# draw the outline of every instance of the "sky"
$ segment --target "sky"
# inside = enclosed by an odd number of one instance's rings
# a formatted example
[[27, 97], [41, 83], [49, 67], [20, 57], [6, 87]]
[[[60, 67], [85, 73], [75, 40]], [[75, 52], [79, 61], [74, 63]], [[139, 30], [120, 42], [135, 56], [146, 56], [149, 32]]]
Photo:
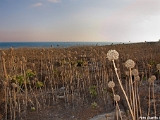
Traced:
[[158, 41], [160, 38], [160, 0], [0, 0], [0, 42], [37, 42], [41, 41], [54, 42], [130, 42]]

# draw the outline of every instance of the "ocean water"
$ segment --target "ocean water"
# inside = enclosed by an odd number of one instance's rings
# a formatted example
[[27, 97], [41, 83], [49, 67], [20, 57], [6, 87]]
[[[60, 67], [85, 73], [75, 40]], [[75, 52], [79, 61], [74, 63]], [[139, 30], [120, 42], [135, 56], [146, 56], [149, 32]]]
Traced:
[[12, 48], [27, 47], [65, 47], [76, 46], [91, 45], [95, 46], [96, 45], [100, 46], [104, 45], [119, 44], [121, 43], [102, 42], [0, 42], [0, 48], [7, 48], [14, 47]]

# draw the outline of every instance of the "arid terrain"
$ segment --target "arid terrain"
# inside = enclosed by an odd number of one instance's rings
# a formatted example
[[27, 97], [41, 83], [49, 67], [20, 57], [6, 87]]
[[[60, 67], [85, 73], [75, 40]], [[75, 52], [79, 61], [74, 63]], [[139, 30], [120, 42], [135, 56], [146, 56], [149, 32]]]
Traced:
[[[52, 47], [48, 48], [18, 48], [0, 49], [0, 119], [5, 120], [80, 120], [88, 120], [97, 115], [113, 113], [115, 118], [127, 119], [129, 120], [134, 118], [136, 120], [141, 118], [139, 117], [147, 117], [160, 116], [160, 42], [145, 43], [124, 44], [100, 46], [79, 46], [64, 48], [56, 48]], [[124, 112], [125, 115], [120, 115], [119, 110]], [[109, 51], [111, 50], [117, 50], [115, 51]]]

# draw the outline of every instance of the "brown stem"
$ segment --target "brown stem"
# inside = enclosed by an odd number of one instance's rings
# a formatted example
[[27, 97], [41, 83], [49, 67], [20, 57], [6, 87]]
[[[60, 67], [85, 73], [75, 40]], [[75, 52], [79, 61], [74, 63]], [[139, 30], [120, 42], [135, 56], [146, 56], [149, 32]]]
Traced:
[[132, 118], [132, 120], [135, 120], [135, 117], [131, 108], [128, 98], [126, 94], [126, 92], [125, 92], [119, 77], [117, 72], [117, 68], [116, 68], [114, 60], [112, 60], [115, 70], [116, 75], [118, 79], [119, 84], [121, 88], [126, 100], [131, 114]]

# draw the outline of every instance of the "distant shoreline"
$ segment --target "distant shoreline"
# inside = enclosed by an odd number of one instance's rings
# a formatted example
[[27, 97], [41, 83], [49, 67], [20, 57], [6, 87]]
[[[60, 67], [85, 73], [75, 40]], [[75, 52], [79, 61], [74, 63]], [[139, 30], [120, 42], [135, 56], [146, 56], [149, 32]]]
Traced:
[[160, 43], [158, 42], [134, 42], [136, 43], [128, 42], [125, 43], [121, 42], [0, 42], [0, 49], [5, 49], [13, 47], [14, 48], [43, 48], [41, 47], [48, 48], [52, 47], [57, 48], [65, 48], [70, 47], [85, 46], [98, 46], [113, 45], [129, 44], [134, 44], [149, 43], [151, 44], [156, 43]]
[[[40, 47], [51, 47], [60, 48], [58, 47], [64, 48], [69, 47], [84, 46], [101, 46], [115, 44], [123, 44], [123, 43], [117, 42], [112, 42], [114, 43], [110, 42], [0, 42], [0, 48], [8, 48], [12, 47], [14, 48], [29, 47], [37, 47], [35, 48]], [[124, 43], [124, 44], [128, 44], [126, 43]]]

